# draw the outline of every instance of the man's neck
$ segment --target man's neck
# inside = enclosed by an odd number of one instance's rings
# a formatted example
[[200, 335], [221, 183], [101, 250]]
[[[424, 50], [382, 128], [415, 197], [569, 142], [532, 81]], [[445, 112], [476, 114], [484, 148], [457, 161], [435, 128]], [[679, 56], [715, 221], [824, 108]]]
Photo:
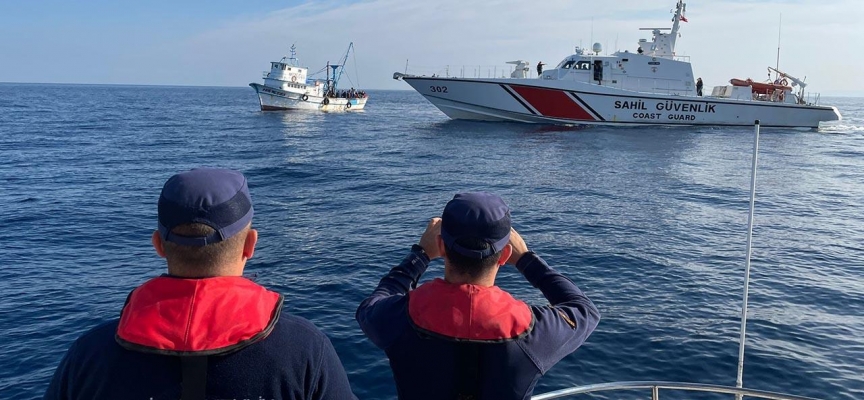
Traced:
[[458, 285], [465, 284], [487, 287], [491, 287], [495, 285], [495, 274], [489, 274], [479, 277], [473, 277], [465, 275], [457, 274], [445, 270], [444, 280], [449, 283]]
[[228, 268], [215, 268], [211, 270], [207, 269], [193, 269], [189, 270], [184, 268], [172, 268], [169, 264], [168, 269], [168, 274], [174, 277], [193, 279], [220, 277], [242, 276], [244, 270], [243, 266]]

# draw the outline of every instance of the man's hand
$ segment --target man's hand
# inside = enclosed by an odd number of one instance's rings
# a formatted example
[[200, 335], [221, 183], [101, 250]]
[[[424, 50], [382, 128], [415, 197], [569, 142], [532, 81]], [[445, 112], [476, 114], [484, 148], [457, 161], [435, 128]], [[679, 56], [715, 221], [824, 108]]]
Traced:
[[425, 231], [421, 237], [418, 244], [423, 248], [430, 260], [433, 260], [442, 256], [439, 251], [439, 248], [437, 243], [437, 239], [440, 234], [441, 228], [441, 218], [435, 217], [430, 219]]
[[524, 254], [528, 252], [527, 245], [521, 236], [515, 229], [511, 228], [511, 232], [510, 236], [509, 243], [512, 247], [512, 251], [510, 256], [506, 263], [512, 265], [516, 265], [519, 260]]

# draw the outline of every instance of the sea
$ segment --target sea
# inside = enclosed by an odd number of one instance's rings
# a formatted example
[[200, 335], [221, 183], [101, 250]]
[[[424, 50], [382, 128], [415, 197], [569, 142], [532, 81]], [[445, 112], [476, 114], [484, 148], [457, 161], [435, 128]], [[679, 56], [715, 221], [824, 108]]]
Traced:
[[[160, 189], [170, 175], [199, 166], [240, 169], [248, 178], [260, 242], [246, 269], [246, 275], [286, 296], [286, 311], [309, 319], [330, 337], [359, 399], [393, 399], [397, 395], [386, 355], [366, 339], [354, 319], [356, 307], [417, 242], [429, 218], [439, 215], [447, 201], [461, 191], [488, 191], [500, 195], [511, 207], [514, 226], [532, 249], [578, 285], [599, 307], [603, 319], [585, 344], [541, 378], [534, 394], [575, 386], [618, 381], [677, 381], [734, 386], [737, 373], [754, 129], [698, 127], [592, 128], [452, 121], [413, 91], [373, 91], [365, 111], [341, 113], [299, 112], [261, 112], [252, 88], [23, 84], [0, 85], [0, 399], [34, 399], [42, 396], [64, 352], [79, 335], [100, 323], [117, 317], [129, 291], [167, 270], [151, 246]], [[844, 119], [815, 130], [763, 129], [760, 134], [744, 374], [744, 387], [828, 399], [864, 399], [864, 98], [822, 98], [820, 103], [838, 106]], [[495, 283], [531, 305], [546, 301], [513, 267], [504, 267]], [[443, 262], [432, 263], [422, 281], [442, 276]], [[648, 398], [649, 390], [593, 398]], [[691, 395], [661, 394], [663, 398], [698, 398]]]

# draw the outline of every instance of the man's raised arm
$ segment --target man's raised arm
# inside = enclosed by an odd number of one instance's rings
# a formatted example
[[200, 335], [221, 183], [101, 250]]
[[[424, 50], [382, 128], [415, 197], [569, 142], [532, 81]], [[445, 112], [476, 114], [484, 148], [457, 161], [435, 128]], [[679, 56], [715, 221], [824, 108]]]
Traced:
[[400, 264], [390, 270], [381, 280], [373, 293], [362, 302], [358, 308], [355, 317], [364, 333], [380, 348], [386, 349], [389, 345], [402, 332], [393, 328], [401, 325], [397, 322], [405, 317], [404, 307], [408, 304], [401, 299], [411, 290], [416, 287], [418, 281], [427, 268], [431, 260], [441, 256], [435, 240], [440, 233], [440, 218], [431, 218], [418, 244], [412, 246], [411, 252], [403, 260]]

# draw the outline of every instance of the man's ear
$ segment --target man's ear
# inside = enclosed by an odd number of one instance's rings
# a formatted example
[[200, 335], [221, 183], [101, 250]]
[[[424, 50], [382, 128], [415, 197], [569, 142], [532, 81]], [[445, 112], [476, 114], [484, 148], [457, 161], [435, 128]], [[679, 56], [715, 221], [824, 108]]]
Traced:
[[160, 257], [165, 258], [164, 245], [161, 236], [157, 230], [155, 230], [152, 235], [151, 240], [153, 246], [156, 252]]
[[254, 254], [255, 247], [257, 243], [258, 237], [257, 230], [253, 229], [249, 229], [247, 232], [244, 244], [242, 257], [246, 260], [252, 258]]
[[505, 264], [509, 259], [512, 253], [512, 245], [508, 243], [502, 250], [501, 253], [500, 257], [497, 262], [498, 266], [501, 266]]

